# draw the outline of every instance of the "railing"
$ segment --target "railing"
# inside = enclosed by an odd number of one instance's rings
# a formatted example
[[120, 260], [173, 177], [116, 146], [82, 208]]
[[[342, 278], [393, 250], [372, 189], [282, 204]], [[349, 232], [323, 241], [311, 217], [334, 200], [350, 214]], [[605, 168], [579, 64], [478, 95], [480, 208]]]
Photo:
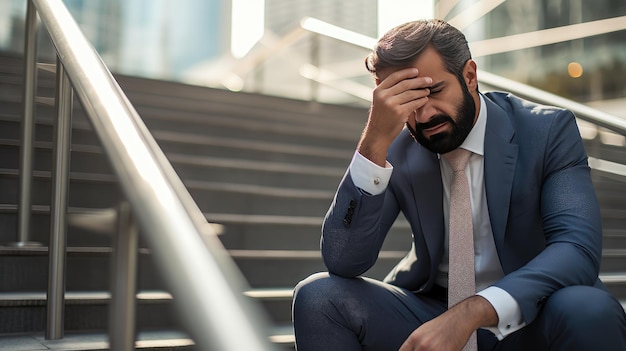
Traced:
[[[65, 244], [72, 94], [78, 97], [114, 169], [132, 211], [120, 210], [120, 228], [126, 228], [119, 235], [116, 255], [121, 259], [114, 264], [125, 276], [117, 281], [113, 291], [112, 318], [130, 327], [110, 329], [126, 335], [110, 335], [111, 349], [129, 350], [134, 348], [133, 322], [127, 318], [134, 318], [132, 303], [134, 292], [132, 252], [136, 247], [134, 218], [143, 231], [177, 305], [184, 316], [184, 322], [191, 336], [201, 349], [236, 350], [269, 350], [274, 348], [264, 332], [267, 324], [259, 307], [242, 294], [247, 283], [211, 229], [206, 220], [138, 115], [99, 56], [84, 36], [61, 0], [29, 0], [27, 27], [24, 112], [21, 159], [21, 192], [19, 245], [28, 245], [28, 224], [30, 216], [30, 183], [32, 155], [34, 97], [36, 84], [36, 40], [37, 14], [49, 34], [57, 53], [56, 139], [51, 212], [50, 266], [47, 339], [63, 338], [63, 322], [66, 244]], [[127, 296], [117, 296], [121, 290]]]
[[[253, 86], [265, 86], [264, 82], [254, 81], [267, 75], [254, 70], [264, 70], [269, 60], [305, 39], [310, 41], [310, 50], [301, 63], [297, 73], [310, 81], [308, 99], [317, 101], [320, 86], [325, 86], [353, 97], [368, 104], [371, 100], [372, 87], [364, 85], [349, 77], [343, 77], [343, 72], [333, 72], [320, 66], [321, 57], [320, 38], [324, 38], [361, 49], [363, 55], [354, 59], [353, 63], [354, 67], [362, 67], [364, 56], [371, 51], [377, 39], [344, 29], [317, 19], [305, 17], [291, 32], [265, 46], [261, 45], [237, 62], [229, 71], [225, 71], [218, 80], [221, 85], [232, 90], [243, 90], [247, 75], [253, 77]], [[535, 102], [565, 108], [574, 112], [578, 119], [595, 125], [591, 133], [597, 135], [604, 128], [616, 134], [624, 142], [626, 135], [626, 119], [606, 113], [590, 107], [545, 91], [480, 70], [478, 76], [481, 88], [487, 86], [494, 90], [506, 91]], [[620, 179], [626, 177], [626, 162], [619, 160], [615, 162], [589, 156], [589, 164], [591, 168]], [[291, 63], [297, 62], [295, 58], [290, 58]], [[263, 89], [254, 91], [258, 93], [264, 93]]]
[[[626, 136], [626, 119], [615, 116], [576, 102], [547, 92], [488, 72], [482, 71], [478, 73], [479, 81], [495, 89], [507, 91], [523, 98], [543, 104], [562, 107], [571, 111], [580, 119], [584, 121], [589, 122], [599, 127], [605, 128], [622, 136]], [[623, 161], [619, 163], [609, 161], [590, 156], [588, 161], [591, 168], [603, 172], [619, 176], [620, 177], [626, 177], [626, 166]]]
[[[243, 82], [242, 77], [257, 68], [262, 66], [277, 53], [284, 52], [284, 49], [311, 35], [311, 47], [317, 47], [318, 37], [325, 37], [363, 49], [364, 56], [370, 51], [376, 43], [376, 39], [332, 25], [317, 19], [308, 17], [303, 19], [295, 29], [269, 46], [250, 53], [231, 69], [222, 79], [222, 84], [229, 89], [234, 82]], [[626, 135], [626, 119], [609, 114], [576, 102], [521, 83], [504, 78], [481, 70], [478, 75], [480, 83], [498, 90], [508, 91], [526, 99], [540, 103], [570, 109], [580, 119], [611, 130], [621, 135]], [[311, 50], [308, 64], [304, 64], [300, 70], [300, 74], [311, 81], [328, 86], [368, 102], [371, 98], [371, 88], [348, 80], [344, 80], [313, 64], [320, 61], [316, 55], [320, 55], [319, 50]], [[355, 65], [363, 66], [363, 56], [355, 61]], [[315, 94], [311, 94], [312, 99]]]
[[539, 103], [566, 108], [571, 111], [579, 118], [597, 125], [611, 130], [622, 135], [626, 135], [626, 119], [615, 116], [576, 102], [521, 83], [483, 71], [478, 72], [480, 82], [496, 89], [507, 91], [526, 99]]
[[[376, 43], [376, 39], [332, 25], [317, 19], [306, 17], [291, 32], [266, 46], [257, 48], [242, 59], [220, 78], [220, 84], [231, 90], [242, 90], [246, 75], [254, 77], [264, 77], [264, 74], [255, 74], [254, 70], [261, 70], [273, 57], [309, 37], [311, 50], [297, 73], [311, 82], [309, 99], [316, 100], [320, 85], [326, 86], [337, 91], [350, 95], [361, 101], [370, 103], [372, 87], [361, 84], [353, 79], [342, 77], [342, 72], [334, 73], [315, 63], [321, 61], [320, 38], [326, 38], [358, 48], [363, 49], [363, 56], [354, 59], [354, 67], [362, 67], [364, 57]], [[598, 127], [607, 129], [621, 136], [626, 138], [626, 119], [612, 115], [576, 102], [518, 82], [480, 70], [478, 76], [481, 87], [487, 86], [494, 90], [506, 91], [535, 102], [569, 109], [581, 120], [593, 124], [597, 133]], [[626, 164], [613, 162], [589, 156], [590, 167], [605, 173], [616, 175], [621, 178], [626, 177]], [[264, 86], [263, 82], [255, 82], [254, 86]]]

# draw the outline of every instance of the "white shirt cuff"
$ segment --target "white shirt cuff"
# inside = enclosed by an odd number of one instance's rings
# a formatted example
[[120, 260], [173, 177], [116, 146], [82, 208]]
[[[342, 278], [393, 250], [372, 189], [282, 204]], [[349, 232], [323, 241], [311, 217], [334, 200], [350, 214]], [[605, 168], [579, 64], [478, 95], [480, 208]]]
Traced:
[[387, 161], [385, 167], [381, 167], [371, 161], [356, 151], [349, 167], [352, 180], [356, 187], [357, 187], [371, 195], [378, 195], [384, 192], [388, 185], [393, 169], [392, 165]]
[[507, 292], [499, 287], [491, 286], [477, 293], [491, 303], [497, 313], [499, 320], [497, 327], [490, 327], [482, 328], [489, 330], [494, 333], [500, 341], [510, 334], [524, 327], [525, 323], [522, 318], [521, 308], [515, 299]]

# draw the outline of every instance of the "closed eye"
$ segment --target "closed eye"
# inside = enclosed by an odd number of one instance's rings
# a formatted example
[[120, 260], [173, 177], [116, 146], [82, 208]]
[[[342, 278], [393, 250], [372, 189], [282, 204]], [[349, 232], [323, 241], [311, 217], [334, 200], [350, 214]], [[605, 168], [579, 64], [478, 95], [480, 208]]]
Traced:
[[441, 92], [442, 91], [444, 87], [443, 86], [444, 82], [443, 81], [439, 81], [441, 82], [438, 82], [429, 87], [430, 93], [430, 95], [436, 94]]

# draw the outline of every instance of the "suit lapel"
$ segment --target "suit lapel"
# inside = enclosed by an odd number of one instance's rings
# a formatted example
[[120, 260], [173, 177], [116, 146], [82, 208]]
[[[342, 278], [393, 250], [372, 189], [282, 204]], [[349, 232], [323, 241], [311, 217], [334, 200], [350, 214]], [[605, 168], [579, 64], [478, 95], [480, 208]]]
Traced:
[[513, 127], [505, 111], [494, 103], [488, 97], [484, 97], [488, 114], [486, 127], [484, 157], [485, 186], [490, 220], [496, 246], [501, 258], [508, 215], [513, 181], [518, 154], [518, 145], [510, 143], [514, 136]]
[[427, 253], [430, 257], [430, 276], [434, 277], [443, 253], [443, 238], [444, 240], [442, 184], [439, 161], [437, 155], [421, 147], [416, 147], [411, 148], [412, 157], [410, 159], [415, 161], [408, 161], [409, 173], [414, 178], [410, 181], [417, 208], [417, 213], [423, 236], [427, 249]]

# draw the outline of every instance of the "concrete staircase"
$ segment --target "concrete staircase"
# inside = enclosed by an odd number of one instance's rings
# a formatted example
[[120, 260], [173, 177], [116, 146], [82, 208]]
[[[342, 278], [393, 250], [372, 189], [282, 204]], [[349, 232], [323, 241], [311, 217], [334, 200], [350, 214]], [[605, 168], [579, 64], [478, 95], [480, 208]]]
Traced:
[[[337, 185], [349, 162], [367, 116], [366, 109], [289, 100], [253, 94], [236, 93], [174, 83], [119, 76], [119, 82], [196, 201], [219, 234], [220, 239], [247, 279], [250, 287], [246, 294], [261, 303], [274, 326], [271, 340], [286, 350], [294, 348], [290, 319], [291, 290], [298, 281], [314, 272], [324, 270], [319, 253], [320, 227]], [[38, 95], [44, 97], [37, 106], [36, 147], [33, 205], [32, 240], [42, 243], [42, 247], [17, 248], [7, 245], [16, 240], [16, 219], [22, 84], [22, 58], [5, 54], [0, 56], [0, 351], [25, 343], [36, 346], [24, 349], [83, 350], [106, 350], [106, 340], [111, 234], [105, 227], [95, 231], [72, 222], [68, 234], [68, 266], [65, 325], [67, 337], [61, 341], [45, 340], [45, 295], [47, 283], [47, 245], [49, 238], [50, 170], [53, 108], [48, 98], [54, 96], [54, 75], [40, 70]], [[69, 210], [74, 219], [85, 219], [85, 214], [114, 208], [123, 198], [107, 159], [76, 100], [73, 126]], [[152, 262], [149, 248], [141, 244], [137, 310], [138, 349], [193, 350], [194, 346], [181, 325], [172, 300]], [[626, 300], [626, 204], [623, 199], [626, 183], [624, 179], [593, 172], [602, 205], [605, 227], [605, 254], [603, 260], [603, 276], [611, 289], [620, 299]], [[410, 247], [410, 231], [405, 221], [399, 220], [386, 241], [378, 262], [366, 275], [381, 279]], [[596, 157], [604, 156], [616, 162], [625, 163], [624, 149], [607, 147], [589, 140]]]

